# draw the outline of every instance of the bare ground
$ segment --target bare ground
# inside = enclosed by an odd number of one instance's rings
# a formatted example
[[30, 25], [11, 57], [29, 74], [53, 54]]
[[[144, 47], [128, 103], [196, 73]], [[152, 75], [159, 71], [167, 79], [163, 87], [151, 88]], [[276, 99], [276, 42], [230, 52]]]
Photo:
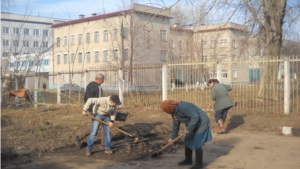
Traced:
[[[137, 133], [142, 137], [150, 140], [149, 144], [141, 144], [137, 146], [130, 152], [124, 147], [125, 143], [131, 143], [134, 139], [120, 133], [112, 129], [112, 146], [115, 154], [107, 155], [99, 150], [99, 142], [96, 142], [92, 156], [88, 157], [85, 156], [85, 143], [81, 149], [76, 148], [74, 144], [74, 135], [85, 129], [91, 123], [88, 117], [81, 116], [79, 108], [67, 106], [60, 106], [52, 105], [49, 112], [40, 112], [38, 117], [30, 108], [24, 110], [20, 109], [16, 110], [9, 108], [2, 109], [1, 120], [1, 168], [6, 169], [13, 169], [64, 168], [68, 169], [99, 168], [127, 169], [136, 168], [150, 169], [155, 168], [187, 168], [191, 167], [178, 167], [177, 163], [184, 158], [184, 151], [182, 139], [171, 147], [167, 148], [165, 152], [156, 158], [149, 158], [153, 153], [166, 144], [171, 128], [171, 119], [168, 115], [157, 109], [135, 108], [122, 108], [121, 111], [130, 113], [126, 122], [116, 122], [116, 125], [125, 131], [131, 133]], [[300, 114], [292, 114], [288, 116], [278, 114], [260, 114], [251, 112], [231, 111], [229, 115], [227, 129], [230, 133], [222, 135], [215, 134], [218, 129], [213, 121], [212, 112], [208, 112], [212, 122], [211, 126], [213, 133], [213, 140], [205, 144], [204, 148], [204, 166], [208, 169], [222, 168], [235, 169], [250, 169], [254, 168], [277, 169], [296, 169], [300, 168], [300, 146]], [[281, 126], [293, 126], [293, 134], [286, 136], [281, 133]]]

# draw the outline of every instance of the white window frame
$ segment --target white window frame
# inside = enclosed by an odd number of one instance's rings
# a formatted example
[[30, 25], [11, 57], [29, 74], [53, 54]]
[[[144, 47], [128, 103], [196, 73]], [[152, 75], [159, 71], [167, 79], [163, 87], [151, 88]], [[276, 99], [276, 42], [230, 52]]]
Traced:
[[210, 76], [209, 74], [210, 78], [216, 78], [217, 76], [217, 72], [215, 70], [213, 73], [213, 70], [210, 70]]
[[119, 52], [117, 48], [116, 48], [114, 49], [113, 50], [113, 58], [111, 59], [115, 60], [118, 60], [119, 56]]
[[39, 29], [33, 29], [33, 35], [35, 36], [39, 36], [40, 32], [39, 34]]
[[60, 45], [61, 41], [61, 38], [60, 37], [56, 37], [56, 42], [57, 40], [56, 45], [58, 47], [60, 47], [61, 43]]
[[108, 30], [103, 30], [103, 41], [108, 41]]
[[112, 36], [113, 34], [113, 40], [117, 40], [118, 38], [118, 28], [113, 28], [112, 31], [113, 31]]
[[10, 32], [10, 31], [9, 27], [3, 27], [3, 34], [9, 34]]
[[14, 27], [13, 30], [14, 35], [19, 35], [20, 33], [20, 28]]
[[43, 45], [44, 48], [48, 48], [48, 42], [46, 41], [44, 41], [42, 45]]
[[75, 53], [71, 53], [71, 62], [72, 64], [75, 63]]
[[66, 36], [64, 36], [64, 45], [65, 47], [68, 43], [68, 37]]
[[49, 35], [49, 31], [47, 30], [43, 30], [43, 35], [44, 37], [48, 37]]
[[9, 41], [8, 39], [3, 39], [3, 45], [4, 47], [8, 47], [10, 42]]
[[118, 80], [118, 72], [114, 72], [113, 77], [113, 82], [117, 82]]
[[227, 46], [227, 39], [220, 39], [220, 47], [222, 48], [226, 48]]
[[78, 55], [78, 63], [82, 63], [83, 59], [83, 57], [82, 52], [79, 52]]
[[100, 60], [100, 53], [97, 49], [95, 52], [94, 50], [94, 62], [99, 62]]
[[75, 43], [75, 35], [71, 35], [71, 45], [74, 45]]
[[94, 34], [94, 42], [97, 43], [99, 42], [99, 31], [95, 31]]
[[90, 43], [91, 39], [91, 35], [90, 32], [87, 32], [86, 35], [86, 43]]
[[207, 48], [207, 41], [205, 40], [201, 40], [201, 47], [203, 48]]
[[23, 31], [24, 35], [30, 35], [30, 29], [28, 28], [24, 28]]
[[222, 70], [221, 77], [224, 78], [228, 78], [228, 71], [226, 70]]
[[18, 47], [19, 45], [19, 40], [13, 40], [13, 45], [14, 47]]
[[66, 54], [63, 55], [64, 63], [65, 64], [69, 63], [68, 62], [68, 55]]
[[175, 44], [173, 39], [170, 39], [170, 48], [174, 49], [175, 48]]
[[58, 54], [57, 57], [57, 62], [55, 63], [60, 64], [60, 54]]
[[215, 46], [215, 41], [216, 40], [212, 39], [210, 41], [210, 48], [214, 48]]
[[167, 30], [163, 29], [161, 30], [160, 31], [160, 40], [165, 42], [166, 40], [167, 42]]
[[128, 39], [128, 27], [126, 26], [124, 27], [123, 28], [123, 37], [124, 39]]
[[78, 34], [78, 44], [82, 44], [82, 34]]
[[108, 50], [104, 49], [103, 52], [103, 61], [108, 61], [109, 53], [108, 55]]
[[28, 40], [24, 40], [23, 43], [24, 48], [25, 47], [29, 47], [29, 41]]
[[237, 74], [238, 76], [237, 72], [237, 69], [232, 69], [232, 77], [233, 79], [237, 79]]
[[39, 46], [39, 41], [34, 41], [33, 43], [33, 47], [36, 48], [40, 47]]
[[178, 44], [179, 49], [182, 49], [183, 47], [183, 40], [180, 39], [179, 42], [179, 46]]
[[[123, 53], [124, 58], [122, 59], [127, 60], [129, 59], [128, 55], [129, 57], [129, 52], [128, 48], [124, 48]], [[126, 55], [124, 54], [127, 53]]]
[[160, 60], [162, 61], [166, 61], [167, 59], [167, 50], [161, 50], [160, 53]]
[[90, 63], [90, 54], [91, 56], [90, 52], [86, 52], [86, 63]]
[[236, 40], [234, 39], [232, 39], [232, 47], [234, 48], [238, 47], [236, 45]]

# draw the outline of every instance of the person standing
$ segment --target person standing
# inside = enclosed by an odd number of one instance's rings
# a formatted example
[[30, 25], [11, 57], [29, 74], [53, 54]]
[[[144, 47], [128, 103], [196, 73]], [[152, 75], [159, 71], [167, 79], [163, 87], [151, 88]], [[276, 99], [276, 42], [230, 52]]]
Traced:
[[[105, 77], [103, 74], [99, 73], [97, 73], [95, 77], [95, 80], [91, 82], [87, 85], [86, 90], [84, 96], [84, 102], [86, 103], [89, 98], [98, 98], [103, 97], [103, 91], [101, 87], [101, 85], [104, 81]], [[75, 143], [78, 148], [81, 148], [81, 141], [87, 137], [90, 133], [91, 129], [91, 127], [89, 127], [80, 134], [75, 136]], [[101, 143], [100, 150], [104, 150], [105, 143], [104, 134], [104, 130], [102, 124], [100, 125], [101, 131]], [[94, 113], [93, 106], [92, 104], [87, 111]]]
[[225, 122], [227, 117], [228, 111], [233, 105], [233, 103], [229, 95], [228, 91], [231, 91], [232, 89], [230, 85], [227, 85], [219, 83], [216, 79], [210, 79], [208, 82], [208, 86], [211, 88], [212, 92], [212, 100], [214, 100], [215, 101], [214, 106], [214, 112], [215, 110], [214, 117], [216, 122], [218, 123], [221, 130], [218, 134], [223, 134], [227, 133], [226, 131]]
[[184, 123], [186, 127], [185, 132], [186, 135], [184, 140], [185, 146], [185, 159], [177, 164], [180, 166], [187, 165], [193, 165], [192, 158], [192, 150], [195, 149], [196, 160], [195, 164], [190, 169], [197, 169], [202, 168], [203, 152], [202, 148], [204, 144], [212, 139], [210, 127], [210, 122], [209, 118], [202, 108], [200, 108], [189, 102], [183, 101], [179, 102], [171, 100], [165, 100], [160, 105], [161, 109], [166, 113], [171, 114], [173, 121], [173, 125], [171, 135], [169, 141], [172, 145], [174, 138], [178, 137], [178, 133], [180, 128], [180, 123]]
[[[88, 115], [87, 112], [90, 106], [93, 105], [96, 111], [92, 112], [94, 117], [107, 123], [109, 125], [103, 125], [104, 130], [105, 146], [105, 151], [103, 151], [107, 154], [112, 154], [111, 145], [110, 146], [111, 141], [110, 132], [110, 128], [114, 128], [114, 122], [116, 115], [116, 111], [117, 105], [121, 105], [123, 103], [121, 103], [118, 95], [112, 95], [108, 97], [94, 98], [89, 98], [84, 106], [82, 114], [84, 115]], [[92, 119], [92, 127], [89, 136], [87, 144], [86, 152], [86, 156], [90, 156], [97, 133], [100, 124], [101, 123], [96, 120]]]
[[46, 83], [44, 81], [43, 86], [44, 91], [46, 88]]

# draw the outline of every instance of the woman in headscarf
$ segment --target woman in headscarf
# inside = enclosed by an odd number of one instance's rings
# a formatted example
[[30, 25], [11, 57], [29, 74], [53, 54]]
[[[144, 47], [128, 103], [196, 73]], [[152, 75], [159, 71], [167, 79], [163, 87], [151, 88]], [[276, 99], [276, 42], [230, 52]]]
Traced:
[[195, 149], [196, 161], [194, 165], [193, 165], [191, 169], [197, 169], [202, 168], [202, 164], [203, 154], [202, 146], [208, 141], [212, 140], [212, 137], [210, 127], [210, 121], [206, 113], [200, 108], [189, 102], [183, 101], [179, 102], [171, 100], [166, 100], [161, 103], [160, 107], [163, 111], [171, 115], [173, 120], [173, 124], [172, 131], [169, 141], [169, 143], [173, 143], [173, 140], [178, 137], [178, 133], [180, 128], [180, 123], [184, 123], [186, 127], [185, 130], [185, 134], [186, 134], [184, 142], [186, 146], [185, 147], [185, 159], [177, 164], [180, 166], [185, 165], [192, 165], [192, 152], [193, 148]]

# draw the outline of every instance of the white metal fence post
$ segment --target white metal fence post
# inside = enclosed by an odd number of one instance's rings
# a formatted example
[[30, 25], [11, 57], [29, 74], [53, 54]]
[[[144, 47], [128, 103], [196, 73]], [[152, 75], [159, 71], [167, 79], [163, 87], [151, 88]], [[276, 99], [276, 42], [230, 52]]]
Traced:
[[61, 84], [61, 78], [62, 74], [58, 73], [57, 76], [57, 104], [61, 104], [61, 92], [60, 88]]
[[217, 78], [220, 83], [222, 82], [222, 63], [223, 62], [219, 61], [217, 63]]
[[289, 57], [285, 57], [284, 60], [284, 114], [289, 114], [290, 112], [290, 89], [291, 85], [290, 82], [290, 64]]
[[164, 64], [162, 68], [162, 94], [163, 98], [162, 96], [162, 101], [167, 100], [167, 88], [168, 90], [167, 86], [168, 82], [166, 81], [168, 81], [167, 70], [167, 64]]

